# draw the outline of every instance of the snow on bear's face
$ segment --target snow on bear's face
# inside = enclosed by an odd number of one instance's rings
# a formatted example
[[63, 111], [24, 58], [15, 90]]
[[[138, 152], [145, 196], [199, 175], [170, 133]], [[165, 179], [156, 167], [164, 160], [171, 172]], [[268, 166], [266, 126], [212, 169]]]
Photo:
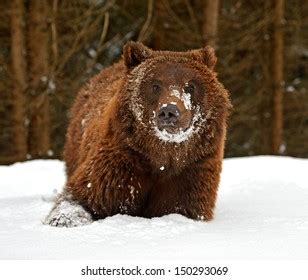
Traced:
[[140, 79], [140, 84], [138, 89], [132, 97], [130, 107], [136, 119], [141, 125], [148, 126], [152, 134], [164, 142], [169, 142], [180, 143], [187, 140], [200, 130], [205, 120], [204, 114], [201, 103], [203, 102], [206, 90], [202, 82], [202, 78], [198, 72], [182, 63], [172, 62], [157, 62], [146, 71], [146, 75]]
[[193, 161], [197, 161], [215, 149], [212, 139], [219, 133], [223, 133], [227, 112], [231, 106], [227, 92], [216, 78], [216, 74], [213, 70], [216, 61], [216, 57], [213, 50], [208, 47], [202, 49], [183, 52], [154, 51], [138, 43], [127, 43], [123, 50], [123, 57], [127, 69], [125, 82], [122, 87], [122, 95], [129, 113], [123, 120], [123, 123], [129, 120], [126, 130], [128, 134], [126, 140], [133, 150], [140, 152], [156, 166], [175, 166], [179, 169]]

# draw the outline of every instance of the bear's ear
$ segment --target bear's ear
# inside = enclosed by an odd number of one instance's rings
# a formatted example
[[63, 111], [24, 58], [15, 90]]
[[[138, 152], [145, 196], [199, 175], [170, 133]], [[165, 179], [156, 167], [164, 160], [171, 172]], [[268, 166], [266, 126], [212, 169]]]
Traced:
[[206, 65], [211, 69], [214, 69], [215, 65], [216, 65], [217, 59], [215, 52], [215, 51], [212, 47], [208, 46], [205, 47], [201, 49], [191, 51], [191, 55], [193, 58], [194, 59], [204, 63]]
[[135, 67], [148, 58], [151, 57], [153, 51], [142, 44], [143, 43], [129, 41], [131, 42], [126, 43], [123, 48], [123, 56], [125, 64], [126, 65], [128, 69], [134, 68]]

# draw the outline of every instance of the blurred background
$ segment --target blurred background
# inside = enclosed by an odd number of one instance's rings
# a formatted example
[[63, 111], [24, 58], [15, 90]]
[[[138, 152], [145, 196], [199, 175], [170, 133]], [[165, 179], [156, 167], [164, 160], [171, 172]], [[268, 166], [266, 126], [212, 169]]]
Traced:
[[129, 40], [138, 40], [154, 49], [181, 51], [201, 47], [207, 44], [212, 45], [216, 50], [218, 58], [217, 70], [221, 81], [230, 92], [234, 109], [229, 125], [225, 156], [229, 157], [268, 154], [308, 157], [308, 0], [149, 0], [145, 1], [127, 0], [0, 0], [0, 164], [9, 164], [19, 161], [37, 158], [61, 158], [68, 118], [68, 111], [79, 88], [91, 77], [120, 58], [122, 46]]

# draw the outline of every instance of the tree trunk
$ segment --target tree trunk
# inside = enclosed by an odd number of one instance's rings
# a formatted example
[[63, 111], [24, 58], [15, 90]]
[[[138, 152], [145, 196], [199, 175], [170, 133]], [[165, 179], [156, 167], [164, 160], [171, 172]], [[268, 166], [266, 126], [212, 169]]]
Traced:
[[155, 27], [153, 36], [153, 40], [152, 47], [156, 50], [163, 50], [165, 45], [165, 30], [164, 26], [165, 8], [165, 0], [160, 0], [158, 1], [154, 1], [154, 11], [155, 23]]
[[27, 153], [27, 130], [26, 123], [27, 125], [26, 106], [26, 96], [27, 80], [26, 69], [25, 46], [25, 32], [24, 28], [25, 24], [24, 19], [24, 0], [12, 0], [11, 5], [11, 67], [13, 80], [12, 97], [12, 104], [13, 108], [12, 113], [12, 119], [13, 123], [12, 127], [13, 133], [13, 143], [15, 151], [15, 160], [25, 160]]
[[264, 18], [260, 17], [260, 21], [266, 20], [266, 24], [263, 25], [261, 32], [265, 35], [262, 39], [262, 43], [260, 45], [261, 49], [258, 50], [259, 62], [261, 66], [262, 72], [262, 85], [258, 86], [256, 93], [258, 99], [259, 109], [258, 107], [259, 121], [259, 125], [258, 129], [259, 131], [258, 148], [256, 152], [258, 154], [271, 154], [271, 145], [272, 139], [271, 130], [272, 132], [271, 124], [269, 124], [269, 117], [271, 114], [272, 107], [271, 104], [272, 98], [270, 93], [269, 95], [269, 90], [272, 86], [272, 74], [269, 68], [269, 62], [271, 61], [272, 53], [272, 47], [271, 40], [269, 40], [272, 28], [270, 19], [272, 15], [272, 5], [271, 1], [264, 1], [263, 6], [263, 10]]
[[272, 123], [272, 154], [279, 154], [282, 143], [283, 127], [283, 91], [282, 87], [283, 83], [283, 67], [284, 69], [283, 60], [283, 31], [284, 9], [284, 0], [274, 0], [274, 17], [272, 43], [272, 65], [273, 87]]
[[49, 36], [47, 20], [48, 20], [48, 1], [33, 0], [29, 0], [28, 25], [28, 55], [30, 98], [30, 116], [29, 139], [29, 152], [32, 158], [40, 157], [46, 155], [50, 147], [50, 133], [49, 129], [50, 125], [49, 112], [49, 103], [47, 91], [49, 64], [48, 58], [49, 54]]
[[204, 3], [204, 13], [203, 11], [204, 19], [202, 28], [203, 36], [204, 40], [206, 44], [211, 46], [215, 48], [217, 47], [217, 33], [218, 27], [219, 7], [219, 0], [205, 0]]

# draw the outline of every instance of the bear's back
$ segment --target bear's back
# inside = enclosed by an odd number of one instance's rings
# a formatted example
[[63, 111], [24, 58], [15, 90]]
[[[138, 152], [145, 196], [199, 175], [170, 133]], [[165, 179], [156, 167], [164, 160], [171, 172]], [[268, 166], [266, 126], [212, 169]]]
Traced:
[[99, 111], [101, 113], [118, 89], [125, 71], [125, 67], [123, 61], [121, 61], [113, 65], [104, 69], [90, 80], [79, 92], [76, 97], [70, 112], [70, 118], [66, 136], [66, 143], [64, 149], [64, 159], [66, 163], [67, 175], [71, 174], [76, 168], [79, 158], [80, 153], [77, 153], [79, 150], [84, 128]]

